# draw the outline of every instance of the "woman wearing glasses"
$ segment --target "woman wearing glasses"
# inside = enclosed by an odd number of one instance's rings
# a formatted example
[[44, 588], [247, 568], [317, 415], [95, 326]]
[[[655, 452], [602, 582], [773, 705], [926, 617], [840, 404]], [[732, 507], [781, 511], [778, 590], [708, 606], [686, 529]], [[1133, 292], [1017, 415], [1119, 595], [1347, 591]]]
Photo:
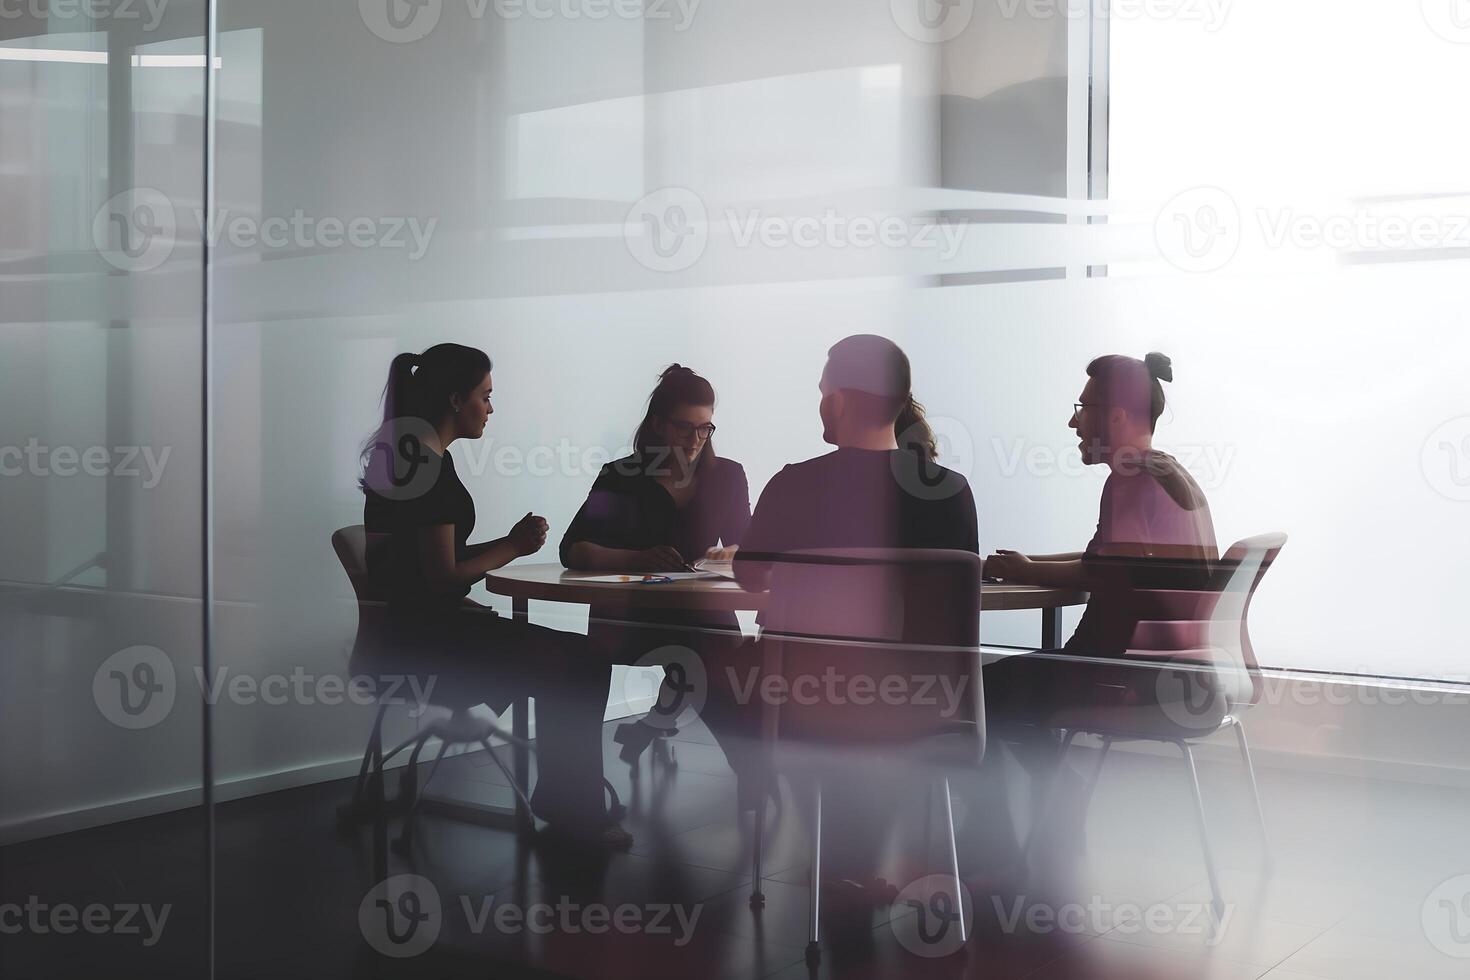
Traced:
[[[560, 544], [560, 557], [566, 568], [587, 571], [654, 573], [688, 571], [690, 562], [703, 558], [731, 559], [751, 518], [747, 477], [739, 463], [716, 455], [712, 445], [715, 391], [708, 381], [690, 369], [676, 363], [662, 372], [634, 438], [634, 453], [604, 466]], [[656, 611], [600, 606], [592, 608], [589, 635], [594, 650], [604, 653], [612, 663], [635, 664], [664, 646], [684, 645], [706, 655], [740, 639], [734, 613]], [[633, 763], [656, 734], [655, 727], [641, 722], [621, 727], [616, 738], [625, 746], [621, 757]], [[659, 629], [639, 628], [646, 623]]]

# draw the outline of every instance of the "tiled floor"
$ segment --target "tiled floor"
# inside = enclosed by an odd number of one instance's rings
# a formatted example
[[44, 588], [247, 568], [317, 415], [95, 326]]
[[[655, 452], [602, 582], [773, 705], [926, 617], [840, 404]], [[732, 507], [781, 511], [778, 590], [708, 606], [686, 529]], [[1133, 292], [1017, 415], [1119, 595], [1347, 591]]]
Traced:
[[[968, 944], [947, 956], [916, 940], [920, 914], [905, 903], [828, 919], [818, 977], [1165, 978], [1371, 980], [1470, 977], [1470, 878], [1470, 836], [1463, 833], [1467, 793], [1415, 784], [1260, 770], [1275, 860], [1268, 873], [1238, 763], [1203, 762], [1201, 775], [1227, 908], [1214, 925], [1187, 785], [1177, 759], [1114, 751], [1089, 809], [1086, 858], [1006, 887], [1001, 867], [1014, 850], [1010, 819], [992, 786], [1011, 785], [1013, 798], [1026, 798], [1021, 770], [1001, 757], [990, 789], [959, 786], [958, 820], [972, 919]], [[636, 775], [617, 759], [609, 725], [605, 769], [630, 809], [626, 825], [638, 838], [632, 852], [589, 861], [523, 842], [507, 832], [425, 815], [409, 857], [386, 847], [396, 824], [337, 832], [333, 812], [351, 786], [327, 784], [222, 805], [217, 809], [216, 974], [222, 978], [507, 976], [805, 978], [809, 844], [789, 786], [768, 818], [764, 911], [749, 909], [751, 827], [736, 817], [734, 780], [707, 732], [689, 729], [672, 742], [677, 766], [647, 758]], [[203, 976], [203, 835], [195, 811], [0, 849], [0, 902], [170, 906], [161, 939], [145, 947], [142, 936], [30, 929], [0, 938], [0, 977]], [[436, 939], [420, 954], [396, 960], [376, 952], [358, 918], [366, 895], [382, 879], [408, 873], [428, 879], [443, 908]], [[899, 887], [943, 868], [942, 849], [924, 857], [921, 799], [888, 790], [875, 775], [871, 799], [901, 813], [901, 828], [883, 856], [881, 874]], [[495, 793], [501, 774], [474, 755], [448, 760], [436, 779], [437, 792], [472, 797]], [[570, 915], [605, 907], [610, 921], [549, 918], [564, 906]], [[495, 915], [505, 905], [511, 914], [544, 914], [537, 928]]]

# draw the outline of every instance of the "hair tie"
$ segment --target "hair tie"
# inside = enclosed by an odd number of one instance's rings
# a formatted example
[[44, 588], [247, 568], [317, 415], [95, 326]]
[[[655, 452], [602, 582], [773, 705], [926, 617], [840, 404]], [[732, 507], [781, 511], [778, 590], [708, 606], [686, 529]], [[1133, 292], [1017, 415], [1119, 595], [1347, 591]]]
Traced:
[[1158, 352], [1151, 352], [1145, 356], [1145, 365], [1150, 376], [1157, 380], [1165, 382], [1173, 382], [1172, 360], [1166, 355]]

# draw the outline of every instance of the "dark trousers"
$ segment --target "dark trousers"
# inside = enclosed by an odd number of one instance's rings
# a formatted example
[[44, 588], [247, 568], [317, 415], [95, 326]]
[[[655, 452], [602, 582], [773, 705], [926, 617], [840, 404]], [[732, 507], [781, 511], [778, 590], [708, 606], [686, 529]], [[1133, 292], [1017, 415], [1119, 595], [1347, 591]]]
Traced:
[[607, 824], [602, 771], [602, 729], [612, 668], [588, 656], [585, 637], [501, 617], [491, 610], [467, 602], [464, 606], [434, 611], [395, 612], [387, 621], [383, 643], [354, 657], [353, 672], [418, 678], [420, 685], [434, 684], [429, 700], [432, 705], [461, 710], [483, 705], [500, 714], [517, 698], [535, 698], [537, 779], [531, 802], [538, 816], [561, 829], [591, 834]]

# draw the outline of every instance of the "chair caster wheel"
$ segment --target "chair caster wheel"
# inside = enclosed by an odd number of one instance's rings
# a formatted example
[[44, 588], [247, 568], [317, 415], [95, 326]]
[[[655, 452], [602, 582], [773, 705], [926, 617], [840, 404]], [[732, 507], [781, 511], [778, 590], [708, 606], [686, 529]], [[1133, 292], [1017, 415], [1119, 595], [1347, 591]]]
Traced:
[[752, 910], [757, 911], [764, 908], [766, 903], [764, 894], [756, 893], [750, 896], [748, 902], [749, 906]]

